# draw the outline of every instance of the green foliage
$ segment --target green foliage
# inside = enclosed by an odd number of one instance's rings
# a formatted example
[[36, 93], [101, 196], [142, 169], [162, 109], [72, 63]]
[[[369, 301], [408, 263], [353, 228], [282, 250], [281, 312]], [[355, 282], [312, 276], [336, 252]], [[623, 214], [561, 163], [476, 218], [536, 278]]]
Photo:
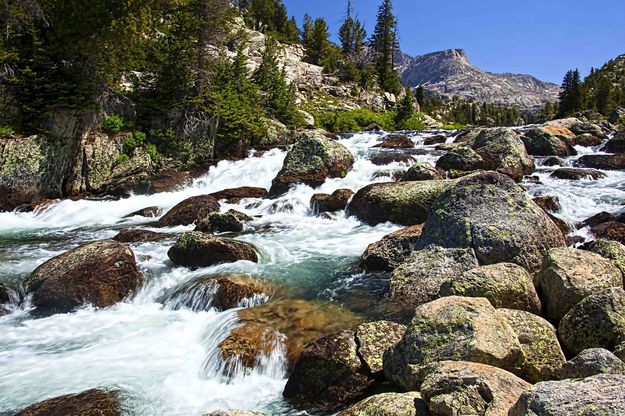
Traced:
[[446, 130], [456, 130], [460, 129], [464, 127], [464, 125], [459, 123], [454, 122], [450, 122], [443, 125], [443, 129]]
[[329, 30], [326, 21], [322, 18], [318, 18], [313, 21], [305, 21], [303, 36], [303, 42], [306, 52], [305, 58], [307, 62], [316, 65], [324, 66], [328, 59], [332, 59], [331, 55], [337, 55], [331, 50], [332, 46], [329, 40]]
[[130, 158], [127, 154], [123, 153], [122, 153], [117, 156], [114, 164], [117, 165], [121, 164], [129, 160], [130, 160]]
[[12, 136], [15, 135], [15, 130], [9, 126], [4, 125], [0, 125], [0, 137]]
[[300, 32], [293, 17], [289, 19], [286, 7], [281, 0], [250, 0], [242, 2], [235, 2], [241, 11], [246, 12], [246, 16], [251, 27], [262, 32], [270, 33], [278, 39], [287, 43], [295, 43], [299, 42]]
[[394, 120], [396, 115], [395, 112], [376, 112], [366, 109], [357, 109], [348, 111], [322, 111], [312, 112], [316, 122], [317, 126], [325, 129], [331, 132], [339, 133], [361, 131], [373, 123], [377, 124], [386, 130], [395, 130]]
[[407, 88], [404, 97], [400, 103], [397, 112], [395, 122], [396, 127], [403, 129], [409, 129], [408, 124], [412, 119], [415, 114], [414, 101], [414, 97], [412, 89]]
[[562, 83], [562, 91], [560, 94], [559, 116], [566, 116], [582, 110], [585, 108], [586, 94], [586, 90], [581, 80], [579, 70], [575, 69], [567, 72]]
[[135, 149], [143, 147], [146, 143], [146, 134], [140, 131], [134, 131], [128, 135], [124, 142], [124, 149], [127, 154], [132, 154]]
[[158, 152], [156, 145], [151, 143], [149, 143], [144, 146], [144, 149], [146, 152], [150, 157], [153, 162], [158, 163], [160, 159], [160, 155]]
[[395, 53], [399, 48], [399, 44], [397, 38], [397, 21], [393, 11], [392, 0], [383, 0], [378, 10], [377, 21], [371, 41], [371, 46], [374, 57], [375, 66], [377, 73], [379, 86], [384, 90], [396, 94], [400, 93], [401, 88], [401, 84], [398, 73], [395, 69], [394, 60]]
[[124, 127], [125, 123], [122, 117], [115, 115], [108, 115], [104, 117], [102, 123], [102, 127], [105, 133], [110, 134], [116, 134], [122, 131]]
[[346, 59], [353, 61], [359, 60], [363, 53], [365, 46], [366, 31], [360, 20], [354, 17], [351, 1], [348, 2], [346, 17], [339, 31], [339, 37], [341, 44], [341, 52]]

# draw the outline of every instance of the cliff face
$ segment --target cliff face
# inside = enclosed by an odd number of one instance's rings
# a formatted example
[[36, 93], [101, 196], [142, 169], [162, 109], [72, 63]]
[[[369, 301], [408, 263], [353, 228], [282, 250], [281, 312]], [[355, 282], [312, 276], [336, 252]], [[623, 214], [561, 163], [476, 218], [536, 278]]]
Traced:
[[555, 84], [543, 82], [529, 75], [504, 73], [500, 74], [489, 73], [474, 66], [470, 63], [464, 49], [451, 49], [446, 51], [436, 52], [408, 59], [404, 58], [400, 62], [399, 69], [404, 85], [414, 87], [421, 85], [433, 93], [445, 97], [458, 96], [462, 98], [526, 110], [537, 110], [543, 107], [547, 101], [557, 101], [560, 87]]

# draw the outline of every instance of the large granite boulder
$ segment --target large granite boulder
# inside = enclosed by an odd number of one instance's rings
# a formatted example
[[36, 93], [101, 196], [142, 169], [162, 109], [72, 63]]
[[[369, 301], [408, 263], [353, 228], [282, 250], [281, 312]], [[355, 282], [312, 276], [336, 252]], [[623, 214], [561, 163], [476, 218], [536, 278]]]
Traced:
[[384, 373], [388, 379], [406, 390], [419, 390], [424, 378], [427, 374], [427, 366], [439, 361], [449, 360], [478, 362], [510, 370], [517, 368], [523, 359], [521, 346], [514, 331], [505, 318], [484, 298], [465, 298], [452, 296], [439, 299], [429, 303], [419, 306], [401, 341], [384, 355]]
[[28, 407], [18, 412], [15, 416], [122, 416], [122, 407], [118, 399], [116, 392], [111, 392], [100, 389], [93, 389], [78, 394], [66, 395], [46, 400]]
[[614, 264], [622, 273], [625, 279], [625, 246], [617, 241], [607, 240], [600, 239], [592, 242], [585, 248], [594, 253], [598, 254], [607, 259], [611, 260]]
[[612, 287], [622, 287], [623, 283], [622, 273], [611, 261], [591, 252], [570, 248], [554, 248], [545, 255], [542, 267], [536, 279], [537, 286], [544, 302], [547, 317], [554, 322], [558, 322], [569, 310], [587, 296]]
[[240, 217], [236, 211], [231, 210], [227, 212], [212, 212], [206, 217], [197, 221], [195, 231], [207, 233], [241, 232], [244, 228], [242, 223], [239, 219]]
[[168, 250], [168, 256], [173, 263], [179, 265], [193, 268], [208, 267], [217, 264], [234, 262], [242, 260], [258, 262], [258, 256], [256, 248], [253, 244], [232, 239], [214, 236], [196, 231], [191, 232], [186, 232], [181, 235], [173, 247]]
[[565, 242], [562, 233], [542, 209], [532, 201], [528, 195], [507, 176], [494, 172], [484, 172], [462, 178], [448, 187], [437, 199], [430, 212], [418, 244], [418, 248], [436, 245], [449, 248], [472, 249], [481, 265], [509, 262], [522, 266], [531, 273], [538, 271], [542, 262], [543, 255], [551, 248], [564, 246]]
[[158, 221], [158, 225], [163, 226], [168, 226], [189, 225], [206, 217], [210, 212], [219, 212], [220, 206], [219, 202], [213, 196], [207, 195], [201, 195], [186, 199], [172, 208]]
[[560, 338], [563, 344], [571, 353], [576, 354], [588, 348], [603, 348], [613, 351], [625, 338], [625, 291], [621, 288], [612, 288], [588, 296], [569, 311], [560, 322], [558, 330]]
[[429, 163], [415, 163], [405, 172], [401, 179], [401, 182], [413, 181], [436, 180], [440, 180], [445, 179], [445, 175], [443, 171], [439, 170], [433, 165]]
[[575, 357], [564, 364], [560, 376], [562, 379], [585, 378], [601, 374], [618, 374], [625, 375], [625, 362], [621, 361], [618, 357], [608, 350], [601, 348], [590, 348], [581, 352]]
[[338, 416], [431, 416], [427, 406], [418, 392], [407, 392], [405, 393], [383, 393], [371, 396], [353, 405], [341, 412]]
[[539, 314], [541, 310], [541, 304], [535, 289], [532, 278], [524, 268], [512, 263], [498, 263], [498, 264], [483, 266], [467, 271], [443, 284], [440, 291], [441, 296], [483, 297], [488, 299], [492, 305], [498, 308], [506, 308], [517, 309]]
[[535, 385], [528, 391], [522, 394], [519, 400], [509, 412], [509, 416], [569, 416], [573, 415], [588, 416], [619, 416], [625, 414], [625, 375], [598, 375], [589, 378], [542, 382]]
[[323, 184], [327, 178], [345, 177], [353, 165], [354, 159], [349, 150], [339, 143], [328, 139], [313, 132], [308, 134], [297, 143], [293, 147], [288, 153], [281, 170], [273, 181], [269, 194], [275, 196], [286, 193], [291, 185], [298, 184], [305, 184], [313, 187], [317, 187]]
[[143, 277], [137, 265], [133, 251], [125, 245], [112, 240], [103, 240], [85, 244], [53, 258], [36, 268], [24, 283], [27, 292], [32, 294], [32, 301], [38, 315], [47, 315], [58, 313], [67, 313], [87, 303], [97, 307], [107, 307], [121, 301], [140, 287], [143, 282]]
[[547, 126], [542, 127], [535, 127], [524, 130], [521, 138], [529, 154], [537, 156], [567, 156], [576, 155], [577, 153], [573, 147], [575, 143], [575, 134], [565, 127]]
[[625, 169], [625, 154], [620, 153], [618, 154], [610, 154], [606, 155], [602, 154], [598, 155], [585, 155], [581, 157], [575, 162], [575, 166], [604, 170], [620, 170]]
[[392, 271], [409, 258], [421, 234], [422, 229], [422, 225], [414, 225], [389, 234], [383, 237], [380, 241], [370, 244], [361, 257], [360, 261], [360, 265], [366, 272], [385, 272]]

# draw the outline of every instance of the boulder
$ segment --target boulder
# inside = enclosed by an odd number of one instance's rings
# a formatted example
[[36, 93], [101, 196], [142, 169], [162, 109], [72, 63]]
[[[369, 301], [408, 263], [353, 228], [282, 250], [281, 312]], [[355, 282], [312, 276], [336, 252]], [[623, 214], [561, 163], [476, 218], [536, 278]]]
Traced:
[[603, 129], [598, 125], [593, 123], [587, 122], [582, 122], [571, 125], [569, 128], [570, 131], [577, 136], [585, 134], [589, 134], [598, 137], [605, 137]]
[[609, 222], [605, 222], [591, 228], [591, 233], [598, 239], [613, 240], [625, 245], [625, 224], [618, 222], [611, 221]]
[[586, 297], [599, 291], [613, 287], [622, 287], [623, 281], [622, 273], [611, 261], [591, 252], [570, 248], [556, 248], [551, 250], [545, 255], [542, 267], [536, 278], [537, 287], [542, 297], [546, 315], [552, 322], [557, 322], [574, 306]]
[[242, 260], [258, 262], [258, 255], [255, 246], [250, 243], [242, 242], [227, 238], [218, 237], [200, 232], [194, 231], [192, 232], [186, 232], [181, 235], [173, 247], [168, 250], [168, 256], [173, 263], [179, 265], [193, 268], [208, 267], [216, 264], [234, 262]]
[[350, 189], [339, 189], [330, 194], [316, 194], [311, 198], [310, 205], [312, 210], [317, 214], [325, 212], [330, 212], [341, 211], [345, 209], [349, 201], [354, 194], [354, 192]]
[[443, 284], [440, 289], [440, 296], [485, 297], [495, 308], [504, 308], [517, 309], [539, 314], [541, 310], [541, 304], [533, 284], [533, 279], [525, 269], [515, 264], [509, 263], [500, 263], [496, 264], [478, 267], [465, 272]]
[[520, 396], [531, 388], [530, 384], [507, 371], [492, 366], [466, 361], [443, 361], [430, 373], [426, 376], [421, 388], [423, 399], [427, 402], [432, 415], [448, 416], [467, 415], [494, 415], [507, 416], [509, 410], [518, 400]]
[[393, 270], [409, 258], [421, 234], [422, 229], [422, 225], [415, 225], [389, 234], [383, 237], [380, 241], [370, 244], [361, 257], [360, 262], [360, 267], [368, 272], [388, 272]]
[[613, 110], [608, 119], [609, 122], [613, 124], [617, 124], [624, 116], [625, 118], [625, 108], [622, 107], [618, 107], [614, 110]]
[[543, 318], [528, 312], [519, 310], [502, 308], [497, 310], [507, 321], [514, 331], [520, 343], [522, 352], [525, 359], [514, 373], [533, 383], [558, 378], [560, 371], [566, 360], [558, 340], [555, 327]]
[[584, 350], [571, 360], [565, 363], [559, 376], [563, 379], [585, 378], [601, 374], [618, 374], [625, 375], [625, 362], [621, 361], [618, 357], [608, 350], [601, 348], [593, 348]]
[[147, 207], [136, 211], [129, 214], [125, 217], [142, 216], [140, 217], [154, 218], [160, 216], [162, 213], [162, 208], [155, 206], [150, 206], [152, 207]]
[[625, 246], [617, 241], [605, 240], [597, 240], [590, 243], [586, 249], [612, 261], [615, 266], [618, 267], [625, 279]]
[[2, 306], [17, 301], [17, 297], [13, 291], [6, 286], [0, 282], [0, 317], [8, 314], [9, 310]]
[[446, 142], [448, 138], [444, 135], [439, 134], [434, 136], [428, 137], [424, 139], [424, 145], [429, 146], [433, 145], [442, 144]]
[[242, 309], [237, 312], [241, 325], [232, 330], [231, 334], [222, 341], [219, 346], [222, 357], [228, 364], [227, 371], [231, 371], [240, 367], [253, 368], [261, 355], [269, 356], [274, 349], [277, 342], [284, 343], [289, 367], [292, 368], [305, 346], [326, 335], [356, 327], [359, 322], [359, 317], [345, 309], [332, 304], [300, 300], [289, 300], [285, 299], [270, 302], [252, 308]]
[[293, 147], [287, 154], [282, 168], [273, 182], [269, 193], [272, 197], [286, 193], [291, 185], [298, 184], [305, 184], [313, 187], [317, 187], [323, 184], [327, 178], [345, 177], [353, 165], [354, 159], [349, 150], [339, 143], [328, 139], [317, 133], [313, 132], [308, 134], [297, 143]]
[[417, 248], [435, 245], [450, 248], [472, 249], [481, 265], [509, 262], [520, 265], [531, 273], [537, 272], [541, 265], [543, 256], [550, 248], [564, 246], [565, 242], [562, 233], [544, 211], [532, 201], [528, 195], [507, 176], [493, 172], [484, 172], [462, 178], [450, 185], [437, 199], [428, 216]]
[[412, 155], [407, 153], [387, 152], [382, 152], [374, 155], [370, 158], [371, 163], [377, 166], [383, 166], [395, 163], [411, 164], [414, 163], [414, 159]]
[[416, 163], [410, 167], [402, 177], [401, 182], [414, 181], [436, 180], [440, 180], [445, 179], [444, 173], [435, 168], [432, 164], [428, 163]]
[[454, 143], [465, 143], [473, 141], [484, 129], [474, 129], [468, 128], [470, 129], [461, 130], [454, 140]]
[[598, 155], [585, 155], [581, 157], [574, 162], [575, 166], [597, 169], [604, 170], [620, 170], [625, 169], [625, 154], [615, 154], [605, 155], [602, 154]]
[[46, 400], [28, 407], [18, 412], [15, 416], [122, 416], [122, 407], [119, 402], [117, 392], [111, 392], [100, 389], [93, 389], [78, 394], [66, 395]]
[[607, 212], [601, 212], [586, 219], [579, 224], [578, 228], [590, 227], [594, 227], [600, 224], [608, 222], [615, 221], [616, 220], [615, 216]]
[[529, 154], [536, 156], [567, 156], [576, 155], [577, 153], [573, 147], [575, 140], [575, 134], [565, 127], [545, 126], [543, 127], [537, 127], [524, 130], [521, 138]]
[[391, 222], [406, 226], [425, 223], [429, 211], [436, 199], [451, 182], [445, 181], [419, 181], [417, 182], [383, 183], [371, 184], [359, 190], [354, 196], [348, 207], [348, 213], [355, 216], [360, 220], [370, 225], [375, 225], [386, 222]]
[[624, 341], [618, 345], [614, 351], [615, 356], [616, 356], [621, 360], [625, 362], [625, 341]]
[[36, 309], [36, 313], [40, 315], [48, 315], [56, 313], [67, 313], [86, 303], [91, 304], [96, 307], [107, 307], [121, 301], [140, 287], [143, 282], [143, 277], [137, 266], [133, 251], [123, 244], [112, 240], [103, 240], [85, 244], [53, 258], [36, 268], [24, 283], [27, 292], [33, 294], [32, 302]]
[[575, 143], [578, 145], [588, 147], [592, 147], [600, 145], [603, 142], [604, 138], [588, 133], [578, 135], [575, 139]]
[[170, 226], [189, 225], [204, 218], [211, 212], [219, 212], [220, 206], [218, 201], [213, 197], [209, 195], [201, 195], [199, 196], [191, 197], [181, 202], [168, 211], [157, 223], [161, 226]]
[[601, 151], [609, 153], [625, 153], [625, 132], [621, 132], [608, 141], [606, 145], [601, 148]]
[[341, 412], [338, 416], [429, 416], [430, 414], [427, 405], [418, 392], [408, 392], [406, 393], [383, 393], [368, 397]]
[[352, 331], [344, 331], [325, 336], [308, 345], [302, 352], [286, 384], [283, 395], [290, 403], [299, 408], [317, 412], [328, 412], [354, 402], [362, 398], [367, 390], [373, 383], [373, 379], [360, 372], [362, 363], [357, 353], [357, 345]]
[[171, 236], [169, 234], [140, 229], [121, 229], [119, 233], [112, 238], [115, 241], [123, 243], [128, 243], [149, 242], [160, 241], [168, 238]]
[[383, 359], [384, 353], [395, 345], [403, 336], [406, 329], [405, 325], [389, 321], [377, 321], [361, 324], [356, 330], [355, 335], [358, 348], [358, 354], [367, 372], [375, 377], [381, 376], [383, 372]]
[[542, 382], [535, 385], [528, 391], [522, 394], [519, 400], [509, 412], [509, 416], [569, 416], [573, 415], [590, 416], [600, 415], [605, 416], [617, 416], [625, 414], [625, 391], [623, 387], [625, 383], [625, 375], [599, 375], [583, 379], [578, 379]]
[[[535, 167], [534, 162], [527, 153], [525, 147], [519, 137], [512, 129], [490, 129], [481, 131], [479, 135], [465, 146], [461, 146], [451, 151], [439, 159], [436, 166], [446, 170], [470, 171], [479, 169], [496, 171], [509, 176], [516, 181], [522, 180], [525, 175], [533, 171]], [[473, 152], [468, 151], [468, 146]]]
[[439, 299], [420, 306], [416, 309], [414, 317], [400, 342], [384, 355], [384, 373], [388, 379], [406, 390], [419, 390], [426, 373], [426, 367], [438, 361], [453, 360], [461, 360], [482, 363], [506, 369], [515, 369], [523, 358], [521, 347], [514, 331], [503, 316], [499, 314], [485, 298], [465, 298], [452, 296]]
[[213, 308], [221, 311], [244, 306], [254, 306], [258, 303], [264, 303], [274, 294], [275, 288], [267, 282], [243, 275], [228, 274], [224, 275], [210, 276], [198, 279], [184, 285], [176, 290], [169, 298], [167, 305], [173, 309], [187, 308], [193, 311], [207, 311]]
[[445, 283], [457, 279], [461, 274], [478, 266], [478, 262], [471, 250], [467, 249], [447, 249], [436, 246], [431, 246], [413, 253], [408, 260], [393, 271], [385, 298], [396, 307], [411, 311], [417, 306], [431, 301], [440, 297], [441, 288]]
[[572, 168], [560, 168], [551, 173], [550, 177], [558, 179], [567, 180], [580, 180], [584, 179], [589, 180], [596, 180], [601, 179], [607, 176], [603, 173], [594, 169]]
[[225, 213], [217, 212], [212, 212], [208, 214], [208, 216], [196, 222], [195, 232], [196, 231], [207, 233], [239, 232], [243, 231], [243, 225], [235, 213], [230, 211]]
[[396, 134], [391, 134], [383, 138], [382, 137], [382, 142], [372, 147], [378, 148], [405, 149], [415, 148], [414, 144], [411, 139], [404, 135]]
[[559, 199], [557, 196], [539, 196], [533, 198], [533, 202], [539, 206], [546, 212], [557, 212], [561, 210], [561, 207]]
[[268, 192], [265, 188], [255, 187], [250, 187], [246, 186], [244, 187], [232, 188], [226, 189], [216, 192], [208, 194], [218, 200], [226, 200], [226, 202], [231, 204], [235, 204], [239, 203], [242, 199], [253, 198], [263, 198], [267, 196]]
[[566, 162], [562, 159], [558, 157], [552, 156], [544, 160], [543, 165], [546, 166], [564, 166]]
[[611, 288], [588, 296], [569, 311], [561, 320], [558, 330], [560, 338], [565, 348], [573, 354], [577, 354], [587, 348], [603, 348], [613, 351], [625, 338], [625, 291], [621, 288]]

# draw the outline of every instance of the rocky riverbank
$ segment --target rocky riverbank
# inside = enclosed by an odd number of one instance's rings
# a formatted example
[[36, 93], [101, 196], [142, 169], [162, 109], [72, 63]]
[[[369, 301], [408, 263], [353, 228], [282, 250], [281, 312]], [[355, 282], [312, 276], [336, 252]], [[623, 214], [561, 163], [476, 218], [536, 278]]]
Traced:
[[[160, 204], [157, 195], [113, 201], [105, 213], [113, 219], [96, 226], [73, 219], [63, 242], [47, 245], [39, 263], [20, 266], [0, 288], [0, 324], [19, 342], [18, 321], [37, 326], [48, 320], [58, 324], [69, 319], [98, 319], [130, 309], [135, 316], [148, 307], [147, 322], [160, 315], [192, 330], [167, 332], [165, 342], [187, 341], [200, 350], [171, 351], [168, 359], [197, 366], [180, 376], [194, 381], [189, 395], [230, 392], [217, 401], [201, 399], [197, 407], [171, 405], [182, 397], [169, 383], [159, 384], [167, 403], [146, 404], [146, 383], [115, 369], [110, 377], [88, 376], [89, 385], [46, 390], [25, 400], [0, 400], [0, 410], [27, 415], [66, 414], [70, 408], [83, 415], [139, 413], [143, 407], [171, 414], [256, 415], [306, 411], [314, 414], [369, 415], [514, 415], [625, 414], [625, 245], [622, 185], [625, 181], [620, 143], [623, 132], [609, 124], [566, 119], [535, 126], [457, 131], [438, 138], [437, 133], [408, 133], [402, 138], [373, 133], [335, 139], [311, 130], [286, 153], [275, 151], [239, 162], [224, 162], [187, 192], [160, 194], [162, 200], [176, 194], [175, 203]], [[6, 218], [37, 220], [71, 207], [62, 202], [35, 213], [5, 214]], [[19, 226], [0, 241], [4, 250], [33, 247], [13, 235]], [[7, 368], [6, 377], [21, 388], [31, 382], [21, 369]], [[230, 396], [232, 385], [243, 390], [256, 385], [253, 401]], [[0, 354], [16, 354], [23, 345], [0, 342]], [[99, 350], [105, 348], [104, 332], [86, 343]], [[148, 356], [163, 357], [137, 339]], [[200, 316], [205, 326], [199, 339], [194, 336]], [[162, 377], [176, 377], [177, 372], [165, 365]], [[257, 396], [270, 385], [275, 396]], [[243, 179], [232, 179], [233, 170], [245, 172]], [[215, 411], [226, 406], [250, 411]], [[9, 394], [9, 386], [0, 382], [0, 392]], [[95, 359], [100, 370], [111, 364]], [[146, 336], [157, 329], [147, 323]], [[382, 155], [387, 163], [373, 163]]]

